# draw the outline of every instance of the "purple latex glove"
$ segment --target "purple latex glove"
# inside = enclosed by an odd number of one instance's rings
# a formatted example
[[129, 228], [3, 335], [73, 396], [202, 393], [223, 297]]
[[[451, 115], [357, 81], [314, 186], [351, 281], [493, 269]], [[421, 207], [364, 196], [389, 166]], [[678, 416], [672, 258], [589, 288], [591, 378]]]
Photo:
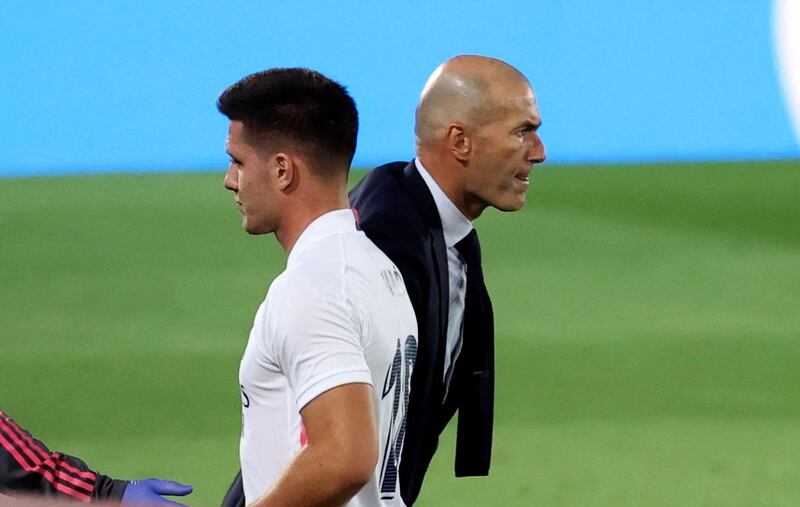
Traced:
[[172, 506], [183, 506], [183, 505], [164, 498], [160, 495], [183, 496], [187, 495], [193, 491], [192, 486], [180, 484], [176, 482], [157, 479], [147, 479], [143, 480], [130, 481], [125, 489], [121, 500], [123, 504], [140, 504]]

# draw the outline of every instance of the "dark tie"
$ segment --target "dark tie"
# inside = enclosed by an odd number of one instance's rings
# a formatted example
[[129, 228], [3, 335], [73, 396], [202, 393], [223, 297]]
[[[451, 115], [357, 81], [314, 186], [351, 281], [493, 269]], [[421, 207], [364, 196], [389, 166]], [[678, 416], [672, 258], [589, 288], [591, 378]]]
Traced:
[[466, 264], [466, 279], [462, 281], [466, 284], [464, 313], [462, 319], [460, 332], [460, 341], [452, 351], [447, 351], [450, 355], [450, 361], [445, 376], [445, 383], [444, 387], [445, 399], [449, 392], [449, 388], [455, 368], [456, 361], [463, 345], [464, 330], [466, 326], [465, 322], [467, 313], [466, 304], [466, 295], [471, 287], [476, 287], [479, 282], [473, 276], [473, 284], [469, 283], [470, 275], [481, 270], [480, 246], [475, 229], [471, 229], [467, 235], [454, 245], [459, 253], [463, 262]]
[[480, 245], [476, 230], [472, 229], [463, 239], [456, 243], [455, 247], [468, 267], [468, 279], [470, 271], [475, 270], [473, 269], [481, 270], [481, 260]]
[[462, 333], [462, 346], [453, 380], [455, 389], [450, 389], [456, 399], [452, 401], [458, 404], [459, 416], [457, 438], [462, 445], [457, 445], [456, 462], [456, 476], [486, 474], [490, 463], [493, 417], [494, 371], [494, 332], [492, 307], [484, 281], [481, 263], [481, 252], [477, 232], [473, 229], [467, 236], [456, 244], [456, 248], [467, 266], [467, 281]]

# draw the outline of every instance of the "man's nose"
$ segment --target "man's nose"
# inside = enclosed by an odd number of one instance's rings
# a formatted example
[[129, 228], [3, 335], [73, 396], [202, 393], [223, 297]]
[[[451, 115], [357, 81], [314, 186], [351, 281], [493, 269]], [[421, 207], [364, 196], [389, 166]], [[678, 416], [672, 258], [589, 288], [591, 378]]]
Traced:
[[226, 172], [224, 179], [224, 187], [228, 190], [235, 192], [239, 191], [238, 190], [238, 183], [237, 172], [232, 163]]
[[543, 163], [546, 159], [546, 150], [544, 145], [540, 137], [536, 134], [535, 134], [533, 142], [528, 152], [528, 161], [534, 164]]

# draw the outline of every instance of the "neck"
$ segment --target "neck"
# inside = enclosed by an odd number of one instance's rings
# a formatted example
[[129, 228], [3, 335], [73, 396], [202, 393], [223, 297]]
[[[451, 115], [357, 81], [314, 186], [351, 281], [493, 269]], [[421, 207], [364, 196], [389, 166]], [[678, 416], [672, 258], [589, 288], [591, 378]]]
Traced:
[[286, 212], [279, 227], [274, 233], [284, 252], [288, 256], [297, 241], [304, 231], [314, 220], [327, 213], [336, 210], [350, 208], [346, 187], [346, 183], [333, 185], [325, 184], [310, 185], [300, 193], [299, 189], [288, 196], [291, 202], [287, 203]]
[[452, 158], [445, 158], [430, 150], [426, 150], [418, 146], [417, 155], [422, 164], [453, 204], [471, 221], [479, 217], [486, 206], [484, 202], [468, 192], [465, 187], [462, 173], [465, 169], [458, 161]]

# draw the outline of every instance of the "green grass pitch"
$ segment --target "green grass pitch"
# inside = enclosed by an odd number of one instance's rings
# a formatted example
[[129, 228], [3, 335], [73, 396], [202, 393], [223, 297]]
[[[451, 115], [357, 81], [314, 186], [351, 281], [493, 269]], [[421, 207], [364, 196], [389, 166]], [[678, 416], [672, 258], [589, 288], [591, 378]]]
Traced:
[[[526, 209], [509, 215], [489, 210], [477, 222], [484, 250], [484, 266], [496, 313], [498, 379], [494, 460], [489, 478], [453, 479], [453, 430], [446, 433], [418, 504], [422, 506], [791, 506], [800, 499], [800, 161], [764, 163], [597, 166], [547, 166], [534, 172]], [[244, 233], [230, 195], [222, 189], [222, 175], [208, 173], [0, 179], [0, 407], [56, 449], [80, 455], [101, 472], [120, 478], [162, 476], [195, 484], [190, 504], [217, 506], [236, 468], [240, 413], [238, 365], [254, 313], [271, 279], [283, 268], [283, 255], [273, 237], [253, 238]]]

